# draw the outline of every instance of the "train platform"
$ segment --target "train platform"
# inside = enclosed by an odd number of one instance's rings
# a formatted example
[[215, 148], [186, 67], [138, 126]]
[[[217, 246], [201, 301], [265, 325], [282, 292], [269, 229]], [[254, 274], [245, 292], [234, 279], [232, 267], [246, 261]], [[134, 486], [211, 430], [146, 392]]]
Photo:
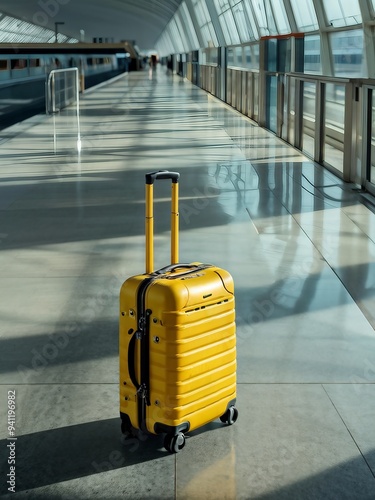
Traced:
[[[375, 495], [375, 219], [373, 202], [354, 185], [347, 184], [242, 115], [185, 80], [160, 67], [154, 72], [132, 72], [82, 95], [79, 122], [74, 107], [52, 116], [40, 115], [1, 132], [0, 137], [0, 373], [0, 421], [1, 497], [36, 499], [271, 499], [373, 499]], [[119, 406], [118, 299], [121, 283], [131, 275], [144, 272], [144, 174], [161, 168], [180, 172], [180, 262], [212, 262], [230, 271], [235, 281], [237, 334], [238, 421], [230, 427], [216, 421], [187, 435], [186, 446], [177, 454], [167, 453], [161, 435], [123, 441], [120, 430]], [[155, 266], [161, 267], [169, 263], [169, 183], [155, 184]], [[15, 400], [15, 419], [10, 411]]]

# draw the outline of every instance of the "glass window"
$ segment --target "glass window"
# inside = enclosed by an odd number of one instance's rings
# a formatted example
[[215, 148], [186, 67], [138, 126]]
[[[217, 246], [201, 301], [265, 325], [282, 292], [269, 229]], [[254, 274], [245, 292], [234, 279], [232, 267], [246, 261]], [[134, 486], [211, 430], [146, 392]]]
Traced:
[[207, 7], [205, 0], [193, 0], [193, 5], [197, 18], [198, 23], [201, 27], [202, 26], [211, 20]]
[[257, 44], [252, 45], [252, 49], [253, 53], [255, 59], [256, 67], [259, 68], [260, 52], [260, 50], [259, 43], [255, 43]]
[[227, 61], [228, 67], [242, 68], [246, 67], [243, 61], [243, 51], [242, 47], [236, 47], [232, 48], [228, 48], [228, 59]]
[[191, 18], [190, 14], [185, 2], [183, 2], [181, 6], [180, 15], [189, 37], [191, 47], [194, 49], [198, 49], [199, 47], [199, 43], [195, 29], [193, 24]]
[[318, 28], [318, 23], [313, 2], [313, 0], [291, 0], [291, 3], [297, 25], [299, 31], [304, 31], [302, 32], [317, 30]]
[[304, 37], [304, 72], [312, 74], [322, 74], [321, 60], [321, 56], [320, 35], [309, 35]]
[[257, 36], [252, 24], [250, 23], [244, 10], [243, 3], [239, 2], [236, 6], [234, 6], [232, 10], [236, 23], [239, 35], [242, 43], [250, 41], [255, 40]]
[[266, 49], [266, 70], [269, 71], [277, 71], [277, 43], [278, 45], [277, 39], [271, 38], [273, 39], [268, 39], [265, 41]]
[[23, 69], [27, 67], [27, 60], [25, 59], [12, 59], [11, 62], [11, 69]]
[[218, 42], [217, 40], [216, 33], [212, 25], [212, 23], [205, 24], [207, 25], [201, 27], [202, 36], [206, 46], [210, 47], [214, 46], [218, 46]]
[[218, 42], [214, 28], [212, 24], [205, 0], [192, 0], [197, 19], [201, 32], [205, 45], [206, 46], [218, 46]]
[[259, 69], [259, 45], [257, 44], [253, 44], [251, 45], [243, 47], [244, 67], [246, 68], [255, 69]]
[[245, 67], [249, 68], [253, 67], [253, 60], [251, 48], [250, 46], [245, 46], [244, 49]]
[[205, 51], [206, 57], [206, 63], [209, 64], [217, 64], [218, 62], [218, 49], [216, 48], [211, 48], [213, 49], [208, 49]]
[[239, 44], [240, 40], [236, 25], [231, 10], [228, 10], [219, 16], [219, 20], [221, 25], [225, 40], [226, 44], [229, 45]]
[[363, 56], [364, 48], [364, 43], [363, 30], [352, 30], [350, 31], [338, 32], [330, 34], [330, 40], [334, 66], [334, 76], [349, 77], [366, 77], [365, 60]]
[[167, 49], [167, 53], [174, 53], [174, 54], [178, 52], [177, 48], [176, 48], [174, 39], [171, 36], [170, 32], [165, 32], [165, 42]]
[[243, 48], [241, 47], [235, 47], [236, 61], [236, 66], [239, 67], [244, 67], [243, 56]]
[[271, 7], [268, 1], [266, 4], [263, 0], [256, 0], [252, 2], [252, 6], [257, 20], [260, 32], [260, 36], [274, 35], [278, 34], [272, 11]]
[[159, 54], [174, 54], [178, 52], [178, 51], [175, 46], [174, 39], [171, 37], [170, 30], [168, 29], [164, 31], [164, 32], [161, 39], [158, 42], [158, 46], [157, 46]]
[[179, 44], [182, 49], [181, 52], [188, 52], [191, 48], [188, 40], [186, 36], [185, 31], [180, 18], [177, 14], [174, 18], [176, 27], [177, 39], [178, 37]]
[[229, 67], [234, 66], [235, 62], [235, 58], [234, 49], [232, 48], [228, 48], [227, 55], [227, 66]]
[[353, 25], [361, 23], [362, 21], [358, 0], [323, 0], [328, 25], [335, 27], [339, 27]]
[[[19, 43], [26, 42], [31, 43], [50, 42], [55, 40], [55, 36], [54, 31], [8, 16], [4, 15], [0, 13], [0, 43]], [[78, 42], [78, 39], [69, 38], [64, 35], [64, 41], [73, 42]], [[33, 16], [33, 20], [37, 22], [37, 15]]]
[[271, 0], [272, 4], [272, 14], [277, 26], [278, 33], [283, 34], [290, 33], [290, 29], [289, 22], [287, 17], [283, 0]]
[[323, 157], [325, 161], [340, 171], [343, 172], [343, 163], [344, 157], [343, 153], [344, 147], [344, 140], [345, 90], [345, 86], [331, 83], [326, 83], [325, 100], [325, 115], [324, 140]]
[[[371, 92], [372, 96], [372, 110], [370, 124], [371, 122], [371, 144], [375, 144], [375, 95], [374, 91]], [[370, 156], [370, 182], [375, 185], [375, 165], [374, 150], [372, 146], [370, 150], [371, 151]]]
[[43, 60], [38, 58], [39, 59], [30, 59], [29, 64], [29, 65], [31, 68], [43, 66]]
[[170, 38], [174, 41], [174, 44], [175, 52], [180, 53], [185, 52], [182, 42], [181, 38], [180, 38], [178, 29], [174, 18], [173, 17], [169, 24], [167, 29], [170, 34]]
[[252, 31], [254, 34], [255, 39], [258, 39], [259, 35], [258, 36], [258, 31], [254, 16], [254, 14], [249, 2], [245, 0], [242, 2], [244, 9], [244, 10], [248, 19], [249, 25], [249, 30], [251, 26]]
[[218, 14], [219, 14], [230, 8], [229, 0], [214, 0]]
[[316, 83], [305, 82], [303, 84], [303, 117], [302, 140], [302, 151], [313, 158], [314, 155], [315, 132], [316, 130], [315, 104], [316, 98]]

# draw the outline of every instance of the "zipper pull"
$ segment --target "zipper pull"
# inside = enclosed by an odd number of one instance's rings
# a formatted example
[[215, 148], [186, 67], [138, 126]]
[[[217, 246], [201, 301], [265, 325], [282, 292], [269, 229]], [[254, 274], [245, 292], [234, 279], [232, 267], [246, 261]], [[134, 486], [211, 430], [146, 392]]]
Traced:
[[146, 397], [147, 391], [147, 387], [145, 383], [144, 383], [142, 384], [141, 384], [137, 391], [137, 395], [142, 399]]

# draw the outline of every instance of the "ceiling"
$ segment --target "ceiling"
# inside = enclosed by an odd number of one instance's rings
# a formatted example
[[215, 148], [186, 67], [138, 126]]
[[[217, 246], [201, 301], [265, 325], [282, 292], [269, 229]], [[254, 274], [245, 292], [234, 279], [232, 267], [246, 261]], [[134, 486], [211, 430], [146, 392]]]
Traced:
[[155, 43], [165, 27], [183, 0], [1, 0], [0, 7], [0, 12], [13, 16], [17, 18], [55, 30], [55, 23], [65, 23], [58, 26], [58, 31], [71, 37], [81, 40], [80, 30], [84, 30], [84, 41], [91, 42], [94, 37], [113, 38], [115, 43], [121, 40], [134, 40], [141, 50], [150, 50], [155, 47]]

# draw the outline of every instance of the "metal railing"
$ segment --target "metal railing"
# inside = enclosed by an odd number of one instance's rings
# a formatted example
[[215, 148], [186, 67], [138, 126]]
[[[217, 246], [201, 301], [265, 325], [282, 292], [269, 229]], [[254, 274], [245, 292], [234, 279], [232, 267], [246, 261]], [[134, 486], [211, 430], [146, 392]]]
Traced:
[[345, 180], [362, 186], [375, 195], [375, 81], [369, 79], [326, 77], [319, 75], [296, 73], [281, 73], [231, 68], [219, 68], [212, 65], [199, 65], [199, 71], [201, 88], [218, 97], [218, 74], [222, 71], [221, 78], [225, 78], [226, 94], [222, 100], [255, 121], [261, 126], [271, 130], [278, 136]]
[[[80, 81], [79, 70], [76, 66], [72, 68], [58, 69], [50, 71], [47, 79], [46, 86], [46, 114], [55, 114], [75, 102], [76, 108], [77, 132], [77, 148], [79, 152], [81, 148], [80, 125], [80, 101], [79, 97], [80, 89]], [[54, 140], [56, 143], [56, 134], [54, 134]]]
[[75, 101], [77, 105], [77, 114], [79, 109], [79, 93], [80, 89], [79, 72], [78, 68], [74, 67], [73, 68], [57, 69], [50, 72], [47, 79], [46, 88], [46, 113], [48, 114], [57, 112], [73, 103]]

